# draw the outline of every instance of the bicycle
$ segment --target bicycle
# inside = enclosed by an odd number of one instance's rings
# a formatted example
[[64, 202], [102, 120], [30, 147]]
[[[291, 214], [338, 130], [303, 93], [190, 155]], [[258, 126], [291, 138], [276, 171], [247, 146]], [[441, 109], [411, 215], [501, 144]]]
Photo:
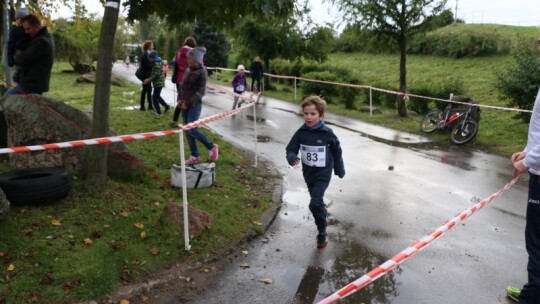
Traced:
[[[465, 109], [453, 109], [452, 105], [450, 105], [443, 111], [438, 109], [430, 112], [424, 116], [420, 123], [420, 130], [425, 133], [431, 133], [437, 130], [444, 130], [454, 124], [451, 134], [451, 141], [455, 144], [465, 144], [477, 135], [478, 129], [478, 123], [471, 115], [471, 110], [479, 107], [469, 106]], [[450, 115], [453, 111], [454, 113]]]

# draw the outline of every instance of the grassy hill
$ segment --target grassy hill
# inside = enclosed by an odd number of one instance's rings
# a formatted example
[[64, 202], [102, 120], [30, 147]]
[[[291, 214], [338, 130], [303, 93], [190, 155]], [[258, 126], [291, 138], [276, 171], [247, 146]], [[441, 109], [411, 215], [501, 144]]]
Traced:
[[[407, 55], [407, 71], [408, 89], [412, 90], [427, 86], [441, 86], [454, 82], [460, 83], [464, 93], [482, 104], [508, 107], [508, 101], [501, 99], [496, 87], [496, 76], [499, 71], [504, 70], [514, 62], [511, 54], [489, 56], [456, 58], [428, 55]], [[337, 68], [349, 70], [356, 78], [360, 79], [360, 84], [396, 90], [399, 86], [399, 54], [335, 53], [330, 55], [328, 61], [322, 64], [329, 70]], [[476, 142], [468, 144], [486, 151], [507, 156], [516, 151], [523, 149], [525, 144], [528, 125], [514, 118], [515, 113], [489, 109], [484, 109]], [[540, 30], [535, 27], [523, 27], [487, 24], [481, 25], [456, 24], [445, 27], [428, 34], [452, 34], [451, 37], [472, 35], [477, 37], [489, 34], [495, 34], [507, 43], [514, 44], [521, 38], [530, 39], [532, 45], [536, 45], [536, 40], [540, 35]], [[398, 117], [395, 109], [382, 108], [382, 114], [370, 116], [355, 110], [348, 110], [340, 105], [330, 105], [331, 111], [394, 128], [418, 133], [421, 116], [415, 116], [404, 119]], [[264, 94], [288, 100], [294, 101], [294, 88], [289, 84], [277, 84], [277, 91], [268, 91]], [[429, 135], [436, 140], [445, 141], [449, 138], [447, 133]], [[229, 83], [233, 76], [223, 73], [225, 81], [223, 83]], [[366, 97], [361, 97], [357, 104], [367, 103]], [[300, 89], [297, 94], [298, 100], [303, 94]], [[274, 63], [281, 61], [276, 59]]]

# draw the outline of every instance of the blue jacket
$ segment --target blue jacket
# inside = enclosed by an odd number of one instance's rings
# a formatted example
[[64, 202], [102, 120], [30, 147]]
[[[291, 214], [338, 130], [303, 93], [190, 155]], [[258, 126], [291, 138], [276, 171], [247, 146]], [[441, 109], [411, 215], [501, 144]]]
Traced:
[[332, 171], [341, 178], [345, 175], [345, 171], [342, 156], [342, 152], [339, 141], [331, 129], [326, 126], [323, 121], [318, 125], [309, 129], [305, 124], [300, 127], [293, 136], [286, 148], [286, 159], [291, 166], [297, 157], [300, 150], [303, 174], [306, 183], [317, 181], [330, 181], [332, 173]]

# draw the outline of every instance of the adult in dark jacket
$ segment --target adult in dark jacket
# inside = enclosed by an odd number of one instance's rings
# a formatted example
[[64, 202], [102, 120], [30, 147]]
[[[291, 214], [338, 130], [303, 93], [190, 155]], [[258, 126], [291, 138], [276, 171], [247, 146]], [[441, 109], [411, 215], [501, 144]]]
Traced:
[[31, 40], [25, 50], [15, 55], [14, 61], [15, 65], [20, 66], [19, 73], [19, 82], [16, 87], [11, 88], [5, 95], [26, 94], [41, 94], [49, 90], [49, 86], [51, 74], [51, 70], [54, 62], [54, 42], [46, 27], [43, 27], [40, 20], [34, 15], [26, 15], [22, 20], [22, 24], [26, 34], [30, 36]]
[[[15, 60], [14, 58], [16, 53], [20, 52], [26, 49], [28, 45], [32, 38], [27, 34], [26, 34], [22, 25], [22, 19], [28, 15], [28, 11], [25, 7], [18, 9], [15, 13], [15, 17], [16, 25], [10, 29], [8, 41], [7, 52], [7, 58], [8, 66], [12, 68], [15, 64]], [[18, 82], [18, 78], [14, 77], [15, 81]], [[18, 69], [17, 67], [15, 73], [16, 73]]]
[[262, 91], [261, 90], [260, 84], [262, 75], [263, 75], [263, 67], [259, 56], [256, 56], [255, 61], [251, 64], [250, 71], [250, 75], [252, 79], [251, 84], [251, 91], [253, 92], [255, 82], [257, 83], [256, 87], [258, 92]]
[[[154, 46], [152, 40], [147, 40], [142, 44], [143, 53], [140, 60], [140, 67], [142, 71], [142, 79], [147, 79], [151, 77], [152, 73], [153, 63], [148, 58], [149, 53], [154, 50]], [[145, 112], [145, 96], [148, 103], [148, 110], [153, 110], [152, 100], [151, 95], [152, 97], [152, 86], [151, 82], [146, 83], [146, 85], [143, 81], [142, 85], [142, 89], [140, 99], [140, 110]]]

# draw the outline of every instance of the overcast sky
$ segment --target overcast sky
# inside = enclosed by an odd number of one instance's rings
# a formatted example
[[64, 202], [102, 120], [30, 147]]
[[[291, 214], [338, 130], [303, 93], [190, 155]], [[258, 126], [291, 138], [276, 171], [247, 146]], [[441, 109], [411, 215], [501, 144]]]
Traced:
[[[490, 23], [525, 26], [540, 26], [540, 0], [448, 0], [447, 6], [454, 14], [457, 5], [457, 14], [458, 18], [462, 19], [467, 23]], [[329, 23], [337, 24], [341, 20], [340, 15], [336, 8], [330, 4], [330, 0], [307, 0], [311, 3], [312, 17], [317, 23], [331, 22]], [[102, 13], [103, 9], [97, 0], [83, 0], [90, 11]]]
[[[457, 14], [458, 18], [462, 19], [467, 23], [489, 23], [513, 25], [526, 26], [540, 26], [540, 0], [449, 0], [446, 7], [455, 13], [457, 1]], [[310, 0], [312, 11], [312, 18], [317, 22], [323, 22], [327, 21], [333, 23], [340, 22], [339, 14], [335, 8], [331, 5], [329, 0]]]

